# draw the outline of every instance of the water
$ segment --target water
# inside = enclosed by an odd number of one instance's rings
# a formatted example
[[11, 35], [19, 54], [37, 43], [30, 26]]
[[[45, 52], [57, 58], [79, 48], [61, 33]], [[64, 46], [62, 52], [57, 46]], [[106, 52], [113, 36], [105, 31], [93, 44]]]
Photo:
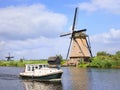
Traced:
[[90, 69], [89, 68], [88, 73], [89, 81], [88, 79], [89, 85], [89, 90], [120, 90], [120, 84], [119, 86], [120, 82], [120, 69]]
[[23, 68], [9, 67], [0, 67], [0, 90], [120, 90], [120, 69], [96, 69], [90, 68], [86, 69], [74, 68], [73, 67], [69, 68], [68, 67], [62, 68], [64, 72], [62, 76], [62, 81], [60, 82], [43, 82], [29, 81], [25, 81], [19, 78], [19, 73], [23, 71]]

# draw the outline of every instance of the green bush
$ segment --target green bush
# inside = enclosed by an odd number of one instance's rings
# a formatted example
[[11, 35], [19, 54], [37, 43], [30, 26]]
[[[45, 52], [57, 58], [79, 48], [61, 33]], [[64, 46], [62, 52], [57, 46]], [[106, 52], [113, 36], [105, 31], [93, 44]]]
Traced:
[[105, 61], [103, 67], [104, 68], [111, 68], [112, 65], [109, 61]]
[[89, 66], [89, 63], [80, 63], [78, 66], [78, 67], [85, 68]]
[[65, 64], [67, 61], [68, 60], [61, 60], [61, 65]]
[[112, 65], [110, 61], [108, 60], [106, 59], [108, 58], [102, 57], [96, 57], [94, 58], [93, 58], [92, 62], [90, 64], [91, 67], [104, 68], [111, 68]]

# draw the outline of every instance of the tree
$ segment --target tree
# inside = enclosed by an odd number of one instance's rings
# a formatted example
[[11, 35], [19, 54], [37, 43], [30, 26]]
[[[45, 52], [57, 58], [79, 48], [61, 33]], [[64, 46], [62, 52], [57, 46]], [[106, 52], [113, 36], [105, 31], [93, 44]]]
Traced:
[[61, 61], [63, 58], [61, 54], [59, 55], [55, 55], [60, 58]]
[[117, 51], [116, 54], [116, 56], [120, 57], [120, 51]]
[[97, 56], [109, 56], [111, 54], [104, 52], [106, 51], [100, 51], [102, 52], [97, 52]]

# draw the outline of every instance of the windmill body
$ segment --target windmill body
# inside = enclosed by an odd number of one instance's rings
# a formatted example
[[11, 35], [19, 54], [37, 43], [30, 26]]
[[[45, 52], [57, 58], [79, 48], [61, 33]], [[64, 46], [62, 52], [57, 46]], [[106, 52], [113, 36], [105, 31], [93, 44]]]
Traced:
[[72, 33], [68, 33], [68, 34], [61, 35], [61, 37], [69, 35], [71, 35], [71, 38], [69, 46], [67, 55], [66, 59], [68, 59], [68, 55], [70, 60], [68, 61], [72, 64], [75, 64], [80, 62], [81, 61], [89, 61], [89, 58], [92, 57], [91, 48], [90, 47], [89, 36], [85, 33], [86, 29], [79, 30], [75, 31], [75, 26], [76, 20], [77, 10], [78, 8], [75, 9], [74, 21], [73, 22]]
[[88, 48], [89, 48], [88, 44], [87, 43], [87, 35], [85, 33], [81, 32], [77, 33], [75, 33], [73, 37], [72, 44], [71, 43], [70, 55], [69, 53], [70, 60], [82, 60], [80, 61], [85, 60], [86, 60], [91, 57], [91, 55]]

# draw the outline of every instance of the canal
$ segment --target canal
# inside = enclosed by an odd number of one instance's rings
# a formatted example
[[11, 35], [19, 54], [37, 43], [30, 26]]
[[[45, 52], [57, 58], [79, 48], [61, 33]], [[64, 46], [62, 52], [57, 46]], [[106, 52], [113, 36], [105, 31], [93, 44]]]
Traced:
[[23, 71], [23, 68], [17, 67], [0, 67], [0, 90], [120, 90], [120, 69], [105, 69], [87, 68], [88, 69], [83, 68], [65, 67], [62, 68], [64, 72], [62, 76], [62, 81], [60, 82], [43, 82], [29, 81], [25, 81], [21, 79], [18, 77], [19, 73]]

